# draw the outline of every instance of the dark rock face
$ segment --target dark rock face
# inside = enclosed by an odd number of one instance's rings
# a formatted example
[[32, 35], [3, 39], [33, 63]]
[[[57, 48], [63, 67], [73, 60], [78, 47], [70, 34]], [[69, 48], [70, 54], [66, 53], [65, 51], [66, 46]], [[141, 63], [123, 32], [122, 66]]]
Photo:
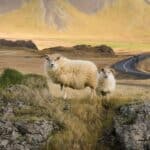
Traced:
[[149, 150], [150, 148], [150, 103], [146, 102], [148, 103], [138, 104], [136, 104], [124, 106], [120, 108], [119, 114], [115, 119], [114, 123], [114, 127], [116, 135], [116, 137], [119, 141], [121, 144], [123, 149], [128, 150]]
[[14, 41], [2, 39], [0, 39], [0, 46], [13, 47], [20, 47], [27, 48], [35, 50], [38, 50], [37, 46], [30, 40], [28, 41], [20, 40]]
[[148, 4], [150, 4], [150, 0], [146, 0], [144, 1]]
[[85, 0], [87, 1], [83, 0], [69, 0], [71, 4], [81, 11], [85, 13], [92, 14], [90, 13], [95, 13], [100, 10], [106, 5], [104, 4], [110, 4], [115, 0]]
[[5, 13], [10, 12], [19, 8], [22, 6], [25, 0], [12, 0], [14, 1], [6, 0], [1, 0], [0, 3], [0, 13], [3, 13], [1, 14]]
[[45, 21], [48, 25], [54, 26], [59, 30], [63, 30], [67, 25], [67, 21], [69, 17], [69, 16], [63, 8], [61, 7], [60, 6], [58, 2], [54, 0], [41, 0], [41, 1], [43, 4], [44, 17]]

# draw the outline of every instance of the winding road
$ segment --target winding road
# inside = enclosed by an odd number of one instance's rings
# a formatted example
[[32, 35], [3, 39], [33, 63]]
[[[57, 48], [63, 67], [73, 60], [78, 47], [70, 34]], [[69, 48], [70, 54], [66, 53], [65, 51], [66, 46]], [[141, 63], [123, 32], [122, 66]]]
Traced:
[[121, 72], [124, 73], [135, 76], [142, 79], [150, 79], [150, 73], [143, 72], [139, 70], [137, 70], [136, 65], [136, 64], [142, 60], [147, 59], [145, 58], [150, 58], [150, 53], [148, 54], [144, 54], [133, 56], [124, 60], [121, 61], [113, 65], [113, 68], [116, 69], [116, 70]]

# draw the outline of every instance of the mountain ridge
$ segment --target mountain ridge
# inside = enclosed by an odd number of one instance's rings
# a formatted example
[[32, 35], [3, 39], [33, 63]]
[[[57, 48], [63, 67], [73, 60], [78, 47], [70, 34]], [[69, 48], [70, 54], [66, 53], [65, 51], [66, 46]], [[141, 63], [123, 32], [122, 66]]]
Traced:
[[[104, 0], [94, 0], [95, 4], [99, 3], [99, 6], [92, 6], [90, 12], [86, 10], [90, 7], [90, 0], [88, 4], [85, 5], [83, 1], [67, 0], [15, 0], [14, 4], [18, 1], [23, 4], [15, 6], [15, 9], [9, 8], [11, 10], [4, 13], [0, 13], [0, 22], [1, 26], [0, 33], [13, 34], [21, 36], [22, 35], [29, 35], [35, 37], [49, 36], [74, 37], [93, 37], [98, 38], [102, 40], [123, 40], [150, 41], [150, 5], [143, 0], [125, 0], [127, 1], [119, 0], [108, 0], [104, 5]], [[0, 3], [1, 4], [4, 0], [1, 0]], [[81, 10], [82, 6], [85, 9]], [[78, 4], [80, 7], [79, 9]]]

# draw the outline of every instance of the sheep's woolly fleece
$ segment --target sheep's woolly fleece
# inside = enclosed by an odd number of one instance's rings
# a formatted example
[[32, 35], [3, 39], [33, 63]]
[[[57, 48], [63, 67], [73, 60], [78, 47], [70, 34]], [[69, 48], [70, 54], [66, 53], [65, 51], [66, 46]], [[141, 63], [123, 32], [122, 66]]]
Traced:
[[[98, 82], [98, 72], [97, 68], [95, 64], [89, 61], [76, 60], [72, 60], [62, 56], [58, 54], [55, 54], [51, 55], [46, 55], [49, 57], [49, 61], [46, 60], [45, 63], [45, 68], [48, 78], [49, 78], [55, 83], [62, 84], [65, 86], [70, 87], [74, 89], [82, 89], [86, 87], [90, 87], [92, 89], [96, 89]], [[50, 65], [53, 64], [53, 67]]]
[[107, 68], [102, 69], [99, 73], [99, 83], [100, 87], [99, 85], [99, 91], [107, 92], [111, 93], [115, 90], [116, 86], [116, 81], [112, 71], [110, 70], [112, 69]]

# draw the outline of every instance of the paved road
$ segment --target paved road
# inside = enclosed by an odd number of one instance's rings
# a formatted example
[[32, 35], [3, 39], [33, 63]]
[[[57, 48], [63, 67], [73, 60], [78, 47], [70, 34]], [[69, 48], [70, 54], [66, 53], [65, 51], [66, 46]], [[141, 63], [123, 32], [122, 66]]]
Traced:
[[150, 58], [150, 53], [148, 54], [144, 54], [133, 56], [127, 59], [121, 61], [113, 65], [113, 66], [116, 70], [121, 72], [124, 73], [135, 76], [142, 79], [150, 79], [150, 73], [143, 72], [136, 69], [136, 64], [142, 60], [146, 58]]

